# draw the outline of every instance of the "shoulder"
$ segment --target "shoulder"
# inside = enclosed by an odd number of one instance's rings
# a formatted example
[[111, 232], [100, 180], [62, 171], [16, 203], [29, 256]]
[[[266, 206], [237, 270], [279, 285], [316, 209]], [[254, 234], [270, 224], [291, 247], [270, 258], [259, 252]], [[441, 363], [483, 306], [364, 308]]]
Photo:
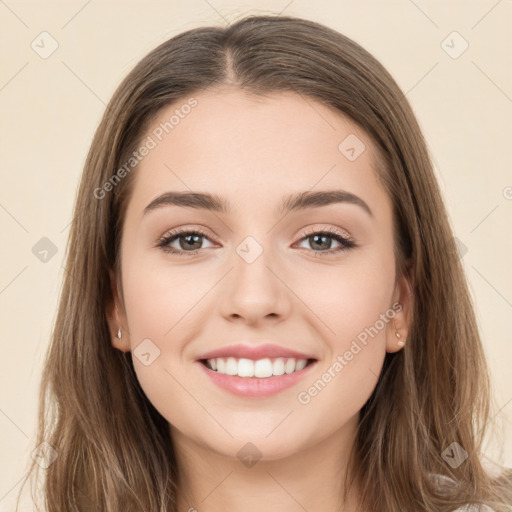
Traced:
[[[451, 488], [456, 485], [456, 482], [452, 479], [444, 475], [437, 474], [432, 476], [433, 480], [435, 481], [438, 488], [441, 493], [448, 493]], [[486, 505], [480, 505], [468, 504], [464, 506], [457, 508], [452, 512], [495, 512], [495, 510], [490, 507]]]

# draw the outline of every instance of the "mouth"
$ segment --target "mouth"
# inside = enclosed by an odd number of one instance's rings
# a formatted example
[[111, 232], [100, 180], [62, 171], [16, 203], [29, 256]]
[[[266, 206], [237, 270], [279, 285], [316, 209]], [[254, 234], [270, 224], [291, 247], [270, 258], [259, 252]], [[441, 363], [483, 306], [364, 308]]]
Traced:
[[221, 375], [236, 376], [243, 378], [253, 378], [262, 379], [293, 374], [301, 371], [316, 362], [316, 359], [308, 358], [310, 359], [288, 358], [281, 357], [275, 358], [264, 358], [256, 360], [246, 358], [224, 357], [217, 357], [219, 358], [203, 359], [199, 360], [206, 368]]
[[312, 372], [318, 361], [314, 359], [282, 358], [267, 358], [255, 360], [240, 358], [228, 357], [218, 358], [201, 359], [197, 361], [199, 368], [209, 381], [222, 390], [239, 397], [248, 398], [259, 398], [263, 399], [278, 394], [287, 389], [295, 386]]

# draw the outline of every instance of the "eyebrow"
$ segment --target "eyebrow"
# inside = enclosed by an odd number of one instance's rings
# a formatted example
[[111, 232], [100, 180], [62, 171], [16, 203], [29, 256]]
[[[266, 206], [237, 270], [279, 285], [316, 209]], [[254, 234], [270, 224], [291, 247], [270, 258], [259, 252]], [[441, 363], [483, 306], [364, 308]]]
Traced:
[[[373, 218], [373, 214], [366, 202], [356, 195], [346, 191], [340, 190], [331, 190], [327, 191], [318, 191], [314, 192], [310, 191], [295, 193], [285, 197], [279, 209], [280, 214], [287, 213], [291, 211], [308, 209], [320, 207], [338, 203], [347, 203], [356, 205], [360, 207]], [[151, 211], [164, 206], [175, 206], [198, 209], [202, 209], [220, 213], [229, 214], [231, 210], [230, 206], [226, 199], [218, 195], [198, 192], [181, 192], [173, 191], [164, 193], [151, 201], [144, 209], [144, 215]]]

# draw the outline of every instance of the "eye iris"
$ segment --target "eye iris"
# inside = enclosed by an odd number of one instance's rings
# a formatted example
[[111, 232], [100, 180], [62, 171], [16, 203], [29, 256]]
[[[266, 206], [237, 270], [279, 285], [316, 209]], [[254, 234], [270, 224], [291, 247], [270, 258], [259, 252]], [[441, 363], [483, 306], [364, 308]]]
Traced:
[[[311, 236], [310, 235], [309, 239], [313, 248], [313, 249], [318, 250], [322, 248], [326, 249], [330, 248], [332, 244], [332, 240], [329, 236], [322, 234], [316, 234]], [[319, 245], [319, 242], [317, 242], [317, 239], [321, 239], [325, 244], [325, 239], [330, 240], [330, 243], [327, 243], [328, 247], [325, 247], [315, 248], [315, 245]]]
[[[195, 234], [189, 234], [187, 235], [183, 235], [179, 237], [180, 241], [180, 247], [183, 249], [189, 248], [189, 249], [192, 247], [185, 247], [183, 243], [182, 242], [183, 239], [185, 239], [187, 244], [189, 244], [189, 243], [193, 245], [195, 242], [196, 246], [191, 249], [199, 249], [201, 245], [200, 241], [199, 241], [202, 237], [201, 235]], [[194, 239], [194, 241], [190, 242], [189, 239]]]

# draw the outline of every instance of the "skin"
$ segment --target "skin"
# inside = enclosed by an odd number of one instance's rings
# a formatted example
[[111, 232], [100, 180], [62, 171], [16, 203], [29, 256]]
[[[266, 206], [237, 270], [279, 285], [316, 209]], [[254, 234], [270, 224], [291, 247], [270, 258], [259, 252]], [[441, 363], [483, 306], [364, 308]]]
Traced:
[[[339, 503], [348, 456], [355, 439], [359, 412], [374, 390], [386, 353], [399, 350], [397, 331], [406, 339], [410, 313], [410, 282], [394, 272], [392, 205], [374, 170], [379, 156], [371, 139], [361, 128], [340, 113], [316, 101], [291, 93], [276, 93], [260, 98], [235, 89], [223, 88], [194, 94], [198, 104], [138, 165], [124, 224], [121, 247], [121, 276], [112, 275], [113, 305], [107, 310], [115, 348], [132, 352], [146, 338], [161, 352], [148, 367], [133, 356], [134, 367], [145, 394], [159, 412], [168, 420], [181, 475], [178, 509], [205, 512], [228, 510], [260, 511], [262, 507], [287, 512], [309, 510], [356, 511], [357, 485], [350, 492], [347, 504]], [[249, 339], [256, 345], [264, 340], [310, 354], [318, 360], [312, 373], [293, 387], [269, 398], [240, 398], [217, 387], [208, 380], [196, 360], [202, 353]], [[309, 388], [351, 345], [361, 331], [375, 323], [397, 300], [403, 307], [307, 405], [299, 402], [296, 394]], [[284, 196], [297, 191], [346, 189], [366, 202], [374, 216], [355, 204], [341, 203], [279, 215], [275, 214]], [[230, 214], [166, 205], [143, 215], [144, 207], [165, 191], [190, 191], [211, 192], [225, 197], [234, 211]], [[154, 243], [172, 229], [198, 227], [206, 232], [199, 254], [179, 256], [166, 253]], [[309, 235], [336, 228], [356, 242], [356, 247], [330, 255], [315, 255], [314, 251], [340, 247], [340, 243], [329, 237], [319, 250]], [[367, 147], [357, 159], [351, 162], [337, 147], [349, 134], [355, 134]], [[261, 245], [263, 253], [251, 264], [240, 257], [235, 248], [249, 235]], [[243, 464], [236, 453], [250, 441], [262, 455], [252, 468]], [[162, 109], [153, 125], [164, 123], [185, 100]], [[170, 245], [183, 252], [194, 250], [181, 236]], [[115, 337], [120, 325], [123, 339]]]

